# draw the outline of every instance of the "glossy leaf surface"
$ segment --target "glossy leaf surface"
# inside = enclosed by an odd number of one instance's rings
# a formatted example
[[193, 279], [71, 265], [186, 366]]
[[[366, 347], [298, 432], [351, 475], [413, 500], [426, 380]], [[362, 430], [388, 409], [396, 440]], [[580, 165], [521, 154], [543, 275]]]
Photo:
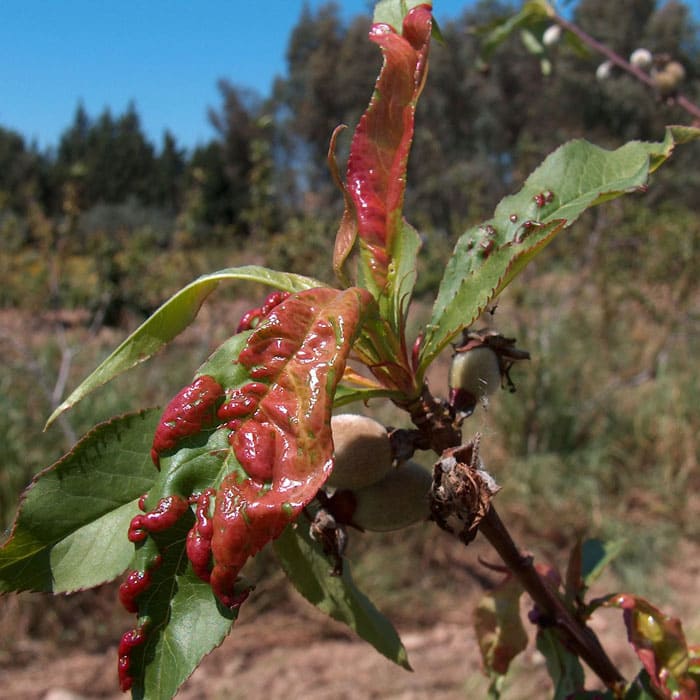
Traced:
[[641, 597], [628, 594], [617, 594], [606, 600], [605, 605], [622, 609], [629, 640], [648, 674], [653, 687], [664, 696], [676, 700], [696, 700], [700, 696], [696, 682], [691, 673], [691, 657], [680, 620], [667, 615]]
[[436, 356], [465, 328], [471, 325], [486, 307], [534, 257], [563, 229], [571, 225], [588, 208], [630, 192], [638, 192], [645, 187], [650, 173], [668, 159], [676, 144], [700, 137], [700, 130], [682, 127], [668, 127], [664, 141], [659, 143], [631, 142], [613, 151], [605, 150], [582, 140], [569, 142], [552, 153], [527, 179], [521, 191], [501, 200], [492, 219], [462, 235], [457, 243], [442, 280], [421, 351], [420, 368], [422, 373]]
[[152, 487], [157, 475], [149, 456], [151, 437], [159, 418], [159, 411], [147, 411], [116, 418], [97, 426], [77, 443], [71, 452], [36, 477], [24, 495], [10, 537], [0, 549], [0, 591], [23, 590], [66, 592], [95, 586], [115, 578], [125, 570], [133, 556], [133, 547], [126, 537], [129, 521], [138, 512], [137, 499]]
[[202, 276], [178, 292], [161, 306], [79, 385], [54, 411], [47, 422], [47, 427], [62, 413], [72, 407], [86, 396], [115, 377], [149, 358], [188, 327], [195, 318], [203, 302], [218, 286], [220, 282], [228, 280], [244, 280], [261, 283], [291, 292], [322, 286], [320, 282], [300, 275], [279, 272], [255, 265], [231, 268]]
[[[425, 80], [431, 29], [431, 13], [429, 4], [418, 4], [403, 15], [408, 6], [392, 3], [399, 11], [391, 14], [392, 24], [377, 22], [371, 28], [370, 37], [382, 50], [384, 61], [370, 104], [360, 121], [353, 137], [346, 178], [347, 188], [357, 222], [357, 231], [360, 243], [361, 259], [358, 282], [372, 291], [377, 300], [385, 292], [389, 280], [390, 268], [398, 239], [402, 234], [402, 212], [407, 162], [413, 136], [415, 107]], [[385, 298], [394, 299], [391, 290]]]
[[[146, 518], [153, 519], [165, 502], [190, 502], [196, 507], [177, 512], [169, 526], [152, 530], [133, 520], [130, 531], [138, 542], [134, 576], [148, 577], [148, 585], [129, 593], [127, 603], [138, 608], [138, 622], [127, 641], [135, 636], [144, 640], [124, 654], [124, 686], [132, 685], [136, 696], [167, 698], [210, 650], [222, 641], [247, 591], [238, 574], [246, 561], [285, 529], [315, 495], [332, 469], [332, 444], [329, 425], [334, 394], [366, 305], [373, 303], [369, 292], [353, 288], [343, 292], [327, 288], [317, 288], [293, 294], [274, 308], [254, 330], [233, 336], [196, 373], [222, 388], [216, 425], [202, 423], [199, 432], [182, 434], [179, 441], [158, 454], [161, 472], [143, 504]], [[163, 414], [170, 420], [178, 414], [171, 405]], [[187, 629], [197, 627], [196, 640], [187, 639]]]
[[351, 576], [349, 562], [344, 562], [342, 576], [331, 576], [333, 562], [309, 536], [308, 522], [299, 522], [298, 528], [288, 527], [274, 543], [275, 551], [287, 575], [295, 587], [308, 601], [333, 618], [346, 624], [387, 658], [410, 671], [407, 653], [392, 624], [381, 614], [364, 594], [357, 589]]

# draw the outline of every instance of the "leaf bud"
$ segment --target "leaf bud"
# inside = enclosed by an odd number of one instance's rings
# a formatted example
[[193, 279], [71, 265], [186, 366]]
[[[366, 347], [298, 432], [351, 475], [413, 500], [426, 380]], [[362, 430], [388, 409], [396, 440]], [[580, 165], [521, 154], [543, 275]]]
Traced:
[[562, 34], [562, 30], [559, 24], [553, 24], [546, 29], [543, 35], [542, 39], [542, 43], [546, 46], [552, 46], [559, 42]]
[[606, 60], [597, 67], [596, 72], [596, 78], [601, 81], [609, 79], [611, 75], [612, 71], [612, 61]]
[[364, 488], [355, 491], [356, 506], [352, 519], [353, 524], [365, 530], [382, 532], [400, 529], [429, 518], [430, 512], [429, 492], [432, 484], [432, 476], [431, 472], [415, 462], [409, 460], [391, 471], [381, 480]]
[[340, 414], [332, 417], [331, 426], [334, 449], [334, 468], [326, 484], [337, 489], [358, 489], [371, 484], [381, 479], [392, 469], [392, 453], [390, 441], [385, 427], [373, 419], [366, 416], [351, 414]]
[[630, 54], [629, 62], [636, 67], [645, 70], [651, 67], [653, 59], [652, 53], [647, 48], [637, 48]]

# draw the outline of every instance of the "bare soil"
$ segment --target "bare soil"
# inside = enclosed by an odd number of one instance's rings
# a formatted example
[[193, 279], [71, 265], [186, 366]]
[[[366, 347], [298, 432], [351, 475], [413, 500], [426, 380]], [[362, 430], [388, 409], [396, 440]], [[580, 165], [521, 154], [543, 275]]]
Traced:
[[[249, 698], [323, 700], [460, 700], [485, 697], [487, 682], [480, 670], [480, 656], [471, 624], [471, 613], [489, 580], [488, 571], [482, 576], [465, 577], [459, 594], [438, 605], [440, 615], [409, 608], [396, 622], [414, 670], [410, 673], [393, 665], [364, 642], [296, 597], [270, 610], [244, 605], [240, 618], [221, 647], [207, 657], [177, 695], [184, 700], [208, 700]], [[114, 642], [98, 644], [91, 642], [89, 628], [82, 628], [77, 639], [58, 641], [59, 634], [46, 639], [31, 632], [23, 608], [25, 598], [8, 596], [0, 599], [0, 700], [90, 700], [123, 698], [117, 686], [116, 661], [118, 635], [101, 634]], [[681, 617], [689, 642], [700, 642], [700, 610], [697, 604], [700, 570], [700, 543], [685, 541], [676, 550], [669, 568], [658, 573], [659, 586], [667, 599], [653, 600], [668, 613]], [[532, 646], [515, 662], [506, 696], [510, 700], [552, 697], [542, 658]], [[592, 622], [610, 655], [630, 677], [638, 666], [629, 646], [619, 612], [610, 610]], [[0, 315], [0, 323], [7, 337], [42, 337], [24, 315], [8, 313]], [[462, 562], [446, 562], [463, 578], [466, 559], [477, 570], [480, 554], [492, 561], [494, 557], [479, 539], [464, 553]], [[103, 603], [96, 599], [94, 609], [81, 608], [81, 614], [94, 620], [90, 624], [114, 626]], [[617, 582], [610, 578], [601, 581], [596, 595], [616, 590]], [[431, 380], [437, 386], [445, 383], [445, 366], [437, 365]], [[237, 320], [243, 303], [235, 303], [226, 315]], [[61, 318], [57, 320], [68, 328], [84, 319]], [[203, 313], [200, 324], [214, 326], [214, 319]], [[194, 329], [180, 342], [197, 341]], [[700, 513], [700, 500], [688, 509]], [[36, 318], [33, 325], [41, 326], [47, 319]]]
[[[208, 700], [250, 698], [325, 700], [461, 700], [485, 697], [487, 682], [480, 670], [480, 657], [471, 624], [471, 612], [483, 590], [476, 583], [465, 586], [465, 594], [445, 608], [443, 618], [417, 627], [404, 620], [397, 625], [414, 671], [408, 672], [391, 663], [341, 625], [327, 618], [296, 596], [276, 610], [264, 611], [243, 608], [240, 618], [221, 647], [207, 657], [177, 695], [184, 700]], [[15, 641], [12, 657], [0, 657], [0, 700], [110, 700], [125, 697], [118, 691], [116, 675], [116, 644], [92, 653], [78, 643], [59, 648], [54, 642], [28, 639]], [[676, 564], [664, 574], [670, 597], [660, 606], [668, 613], [682, 617], [689, 642], [700, 640], [700, 614], [696, 603], [700, 570], [699, 545], [685, 541], [679, 549]], [[515, 700], [552, 697], [543, 660], [532, 644], [514, 663], [505, 697]], [[619, 611], [605, 611], [592, 623], [612, 658], [629, 677], [636, 673], [637, 662], [628, 644]], [[610, 578], [600, 583], [601, 593], [614, 590], [615, 581]], [[476, 542], [474, 558], [486, 551], [483, 543]], [[0, 623], [3, 619], [2, 609], [11, 599], [0, 600]], [[12, 634], [11, 629], [4, 629], [3, 635]]]

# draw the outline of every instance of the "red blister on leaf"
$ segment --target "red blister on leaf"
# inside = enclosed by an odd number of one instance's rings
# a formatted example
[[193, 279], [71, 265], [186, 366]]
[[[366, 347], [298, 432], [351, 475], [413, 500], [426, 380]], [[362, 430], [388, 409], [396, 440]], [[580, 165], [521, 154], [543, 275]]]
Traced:
[[217, 420], [216, 411], [219, 401], [223, 395], [223, 389], [213, 377], [204, 374], [179, 392], [170, 402], [164, 412], [154, 437], [151, 454], [154, 463], [159, 467], [160, 455], [176, 447], [180, 440], [197, 434], [207, 427], [211, 427]]
[[[244, 597], [235, 584], [243, 564], [295, 519], [324, 483], [332, 468], [332, 448], [330, 418], [335, 390], [366, 307], [373, 302], [368, 291], [357, 288], [340, 291], [328, 288], [315, 288], [290, 296], [266, 309], [267, 317], [253, 330], [237, 360], [253, 376], [266, 381], [252, 381], [228, 393], [216, 412], [216, 419], [231, 430], [229, 443], [243, 471], [236, 470], [226, 476], [217, 490], [208, 489], [191, 499], [196, 506], [196, 521], [187, 537], [186, 552], [198, 577], [210, 583], [215, 594], [224, 605], [233, 608], [241, 604]], [[210, 406], [218, 405], [222, 390]]]
[[404, 196], [406, 168], [414, 130], [414, 118], [416, 103], [425, 82], [432, 25], [431, 7], [425, 3], [410, 10], [403, 22], [403, 35], [387, 24], [374, 24], [370, 32], [370, 39], [381, 47], [384, 57], [384, 63], [369, 106], [359, 123], [352, 142], [347, 172], [347, 189], [356, 213], [358, 234], [373, 278], [380, 290], [386, 285], [391, 246], [401, 224], [401, 212]]

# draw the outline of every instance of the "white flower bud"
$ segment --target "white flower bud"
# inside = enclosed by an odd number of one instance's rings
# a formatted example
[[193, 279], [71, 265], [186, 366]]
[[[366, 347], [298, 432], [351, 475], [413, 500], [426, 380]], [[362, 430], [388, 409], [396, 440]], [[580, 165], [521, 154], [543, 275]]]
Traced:
[[542, 38], [542, 43], [546, 46], [552, 46], [556, 44], [560, 39], [562, 34], [562, 30], [559, 24], [555, 24], [548, 27], [545, 31]]
[[636, 67], [645, 70], [651, 66], [653, 59], [652, 53], [647, 48], [636, 48], [629, 57], [629, 62]]
[[601, 81], [606, 80], [610, 77], [612, 70], [612, 63], [610, 60], [606, 60], [597, 67], [596, 72], [596, 78]]

